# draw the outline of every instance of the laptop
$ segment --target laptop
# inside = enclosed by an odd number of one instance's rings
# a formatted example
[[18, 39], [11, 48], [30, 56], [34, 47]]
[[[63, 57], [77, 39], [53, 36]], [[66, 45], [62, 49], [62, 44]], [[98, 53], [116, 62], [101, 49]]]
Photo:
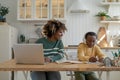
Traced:
[[12, 46], [14, 47], [13, 48], [15, 60], [17, 64], [44, 64], [45, 63], [44, 58], [43, 49], [43, 45], [41, 44], [16, 44]]

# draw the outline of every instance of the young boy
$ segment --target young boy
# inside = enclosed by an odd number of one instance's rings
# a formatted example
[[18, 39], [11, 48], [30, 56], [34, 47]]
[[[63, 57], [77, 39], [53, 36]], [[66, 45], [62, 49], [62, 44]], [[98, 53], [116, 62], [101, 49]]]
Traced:
[[[105, 57], [105, 56], [102, 52], [100, 48], [96, 45], [97, 36], [96, 33], [92, 32], [87, 32], [85, 35], [85, 42], [79, 44], [78, 49], [78, 58], [80, 61], [84, 61], [95, 62], [98, 60], [98, 61], [102, 62]], [[99, 80], [96, 76], [94, 72], [81, 71], [77, 71], [76, 73], [75, 71], [75, 80]]]

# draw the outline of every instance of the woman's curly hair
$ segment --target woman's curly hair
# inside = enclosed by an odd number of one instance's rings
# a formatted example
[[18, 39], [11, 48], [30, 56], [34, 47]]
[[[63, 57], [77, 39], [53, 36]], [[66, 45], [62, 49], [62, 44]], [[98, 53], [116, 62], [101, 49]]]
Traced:
[[58, 30], [62, 29], [63, 31], [67, 30], [67, 29], [64, 23], [61, 22], [57, 20], [53, 19], [54, 20], [49, 20], [43, 27], [43, 35], [47, 37], [52, 37]]

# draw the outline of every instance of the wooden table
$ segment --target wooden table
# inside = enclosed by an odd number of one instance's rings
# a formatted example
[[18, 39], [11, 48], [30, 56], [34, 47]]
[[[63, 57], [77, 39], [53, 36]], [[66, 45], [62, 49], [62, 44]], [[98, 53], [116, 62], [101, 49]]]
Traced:
[[[0, 71], [15, 71], [13, 72], [22, 71], [108, 71], [106, 72], [113, 71], [120, 71], [120, 67], [110, 67], [100, 66], [97, 64], [90, 64], [92, 63], [88, 64], [90, 63], [86, 64], [83, 63], [79, 64], [64, 63], [58, 63], [60, 64], [56, 63], [50, 63], [43, 65], [31, 65], [27, 64], [29, 65], [23, 64], [17, 64], [16, 65], [15, 60], [11, 60], [1, 63], [0, 64]], [[109, 80], [109, 79], [110, 78], [106, 79]], [[17, 80], [17, 78], [15, 79]]]

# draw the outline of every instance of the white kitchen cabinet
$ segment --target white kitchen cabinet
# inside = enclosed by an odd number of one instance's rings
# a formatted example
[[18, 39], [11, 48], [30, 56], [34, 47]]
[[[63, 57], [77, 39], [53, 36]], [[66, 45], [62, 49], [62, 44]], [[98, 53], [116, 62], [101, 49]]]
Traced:
[[[17, 43], [17, 29], [13, 27], [12, 27], [6, 23], [1, 23], [0, 21], [0, 63], [8, 60], [11, 59], [12, 55], [11, 57], [12, 53], [12, 45], [15, 43]], [[2, 71], [4, 72], [0, 72], [0, 80], [11, 80], [11, 72], [6, 72]]]
[[18, 0], [18, 17], [17, 15], [18, 20], [24, 20], [22, 21], [27, 20], [44, 20], [53, 19], [51, 18], [63, 20], [65, 19], [66, 8], [65, 5], [65, 0]]

